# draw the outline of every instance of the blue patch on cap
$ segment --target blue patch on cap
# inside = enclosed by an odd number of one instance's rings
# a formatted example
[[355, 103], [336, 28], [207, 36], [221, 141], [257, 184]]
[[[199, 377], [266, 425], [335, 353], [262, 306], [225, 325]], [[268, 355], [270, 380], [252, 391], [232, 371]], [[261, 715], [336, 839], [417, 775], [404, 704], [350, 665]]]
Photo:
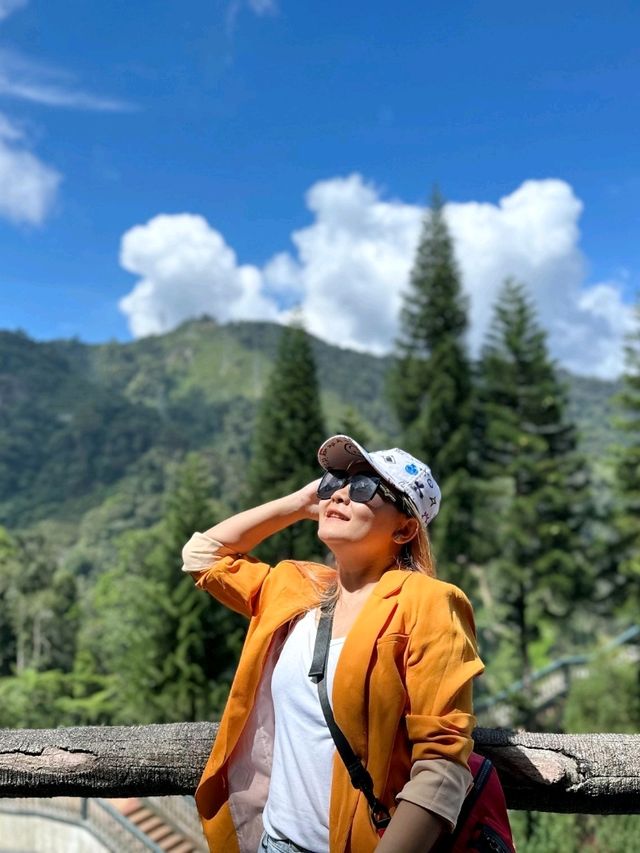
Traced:
[[405, 467], [405, 471], [409, 474], [414, 475], [418, 474], [418, 470], [419, 470], [415, 464], [411, 463], [412, 464], [407, 464]]

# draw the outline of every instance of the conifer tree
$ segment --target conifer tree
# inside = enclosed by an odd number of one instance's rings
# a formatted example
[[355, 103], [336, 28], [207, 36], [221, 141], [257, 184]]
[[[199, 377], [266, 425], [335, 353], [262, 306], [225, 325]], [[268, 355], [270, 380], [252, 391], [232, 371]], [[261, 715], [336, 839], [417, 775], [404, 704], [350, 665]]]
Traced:
[[[115, 564], [99, 575], [83, 601], [83, 615], [74, 670], [74, 681], [79, 689], [78, 699], [88, 712], [111, 724], [142, 724], [166, 721], [162, 691], [164, 683], [163, 668], [167, 648], [171, 649], [173, 640], [168, 634], [167, 614], [169, 593], [166, 581], [166, 566], [158, 567], [158, 548], [154, 547], [159, 527], [149, 529], [128, 531], [121, 535], [115, 543], [116, 555]], [[180, 569], [174, 558], [172, 564], [174, 580]]]
[[195, 587], [192, 577], [180, 573], [181, 549], [195, 531], [203, 531], [214, 525], [218, 513], [211, 499], [212, 482], [202, 458], [191, 453], [180, 468], [175, 487], [169, 495], [158, 546], [152, 558], [158, 579], [162, 579], [167, 592], [163, 633], [160, 648], [162, 670], [160, 688], [162, 692], [165, 717], [182, 720], [194, 720], [211, 714], [210, 694], [219, 682], [230, 683], [239, 652], [245, 625], [243, 620]]
[[545, 333], [538, 327], [535, 313], [521, 285], [508, 281], [501, 292], [480, 362], [478, 394], [483, 418], [482, 477], [477, 484], [478, 500], [476, 552], [480, 563], [485, 563], [496, 610], [488, 617], [506, 631], [517, 654], [517, 674], [526, 679], [532, 670], [531, 644], [539, 638], [543, 624], [566, 618], [576, 603], [590, 595], [592, 576], [586, 553], [585, 523], [590, 513], [590, 492], [586, 463], [577, 450], [575, 429], [566, 417], [566, 399], [547, 351]]
[[213, 526], [222, 513], [212, 500], [213, 483], [205, 460], [195, 453], [187, 456], [176, 472], [173, 486], [168, 491], [163, 518], [152, 529], [129, 531], [119, 539], [116, 564], [98, 578], [88, 599], [77, 664], [86, 677], [108, 678], [112, 686], [108, 700], [114, 722], [121, 724], [195, 720], [209, 718], [220, 710], [233, 675], [245, 629], [245, 620], [225, 608], [195, 586], [192, 577], [181, 572], [181, 551], [195, 531], [202, 532]]
[[[308, 336], [299, 323], [283, 329], [279, 343], [276, 359], [258, 411], [254, 435], [252, 460], [249, 472], [249, 502], [253, 505], [274, 499], [299, 488], [320, 475], [316, 457], [319, 446], [326, 437], [315, 364]], [[317, 536], [317, 524], [307, 521], [295, 524], [264, 542], [256, 553], [270, 564], [287, 557], [309, 559], [323, 554]]]
[[618, 579], [618, 598], [624, 602], [624, 608], [632, 618], [636, 618], [640, 608], [640, 376], [640, 302], [635, 307], [636, 327], [633, 333], [629, 335], [625, 349], [625, 372], [623, 378], [623, 388], [617, 400], [622, 414], [617, 422], [628, 438], [627, 443], [619, 449], [616, 470], [616, 505], [615, 520]]
[[370, 449], [372, 439], [368, 428], [358, 414], [353, 406], [348, 406], [343, 412], [336, 429], [337, 434], [341, 434], [349, 436], [366, 448]]
[[437, 190], [433, 196], [432, 206], [426, 217], [400, 319], [400, 331], [394, 363], [389, 375], [389, 393], [403, 431], [403, 444], [430, 465], [443, 493], [442, 509], [432, 528], [439, 572], [445, 579], [469, 585], [465, 570], [470, 558], [470, 541], [473, 502], [470, 466], [472, 403], [472, 374], [464, 338], [467, 327], [467, 300], [463, 293], [452, 242], [445, 219], [443, 201]]

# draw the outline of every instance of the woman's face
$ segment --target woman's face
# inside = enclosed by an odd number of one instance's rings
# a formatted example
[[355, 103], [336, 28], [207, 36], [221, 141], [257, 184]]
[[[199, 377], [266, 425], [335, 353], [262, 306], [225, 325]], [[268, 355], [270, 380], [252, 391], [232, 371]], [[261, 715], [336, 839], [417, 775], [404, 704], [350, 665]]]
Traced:
[[[394, 546], [393, 535], [407, 518], [378, 492], [366, 503], [351, 501], [349, 494], [349, 483], [338, 490], [328, 499], [319, 501], [319, 518], [318, 537], [330, 548], [349, 543], [359, 543], [380, 551], [391, 552]], [[364, 463], [357, 463], [350, 467], [349, 473], [376, 473]]]

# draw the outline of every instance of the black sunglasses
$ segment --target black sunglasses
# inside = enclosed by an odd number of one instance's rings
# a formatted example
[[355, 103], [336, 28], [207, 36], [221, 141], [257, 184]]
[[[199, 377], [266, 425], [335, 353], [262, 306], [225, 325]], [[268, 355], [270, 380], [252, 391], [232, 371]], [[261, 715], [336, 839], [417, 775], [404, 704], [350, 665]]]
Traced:
[[327, 470], [323, 476], [318, 486], [317, 495], [321, 500], [327, 500], [338, 490], [349, 484], [349, 496], [352, 501], [360, 503], [365, 503], [369, 501], [378, 493], [387, 501], [393, 504], [401, 510], [405, 511], [404, 500], [384, 484], [378, 474], [358, 473], [350, 474], [345, 471], [333, 471]]

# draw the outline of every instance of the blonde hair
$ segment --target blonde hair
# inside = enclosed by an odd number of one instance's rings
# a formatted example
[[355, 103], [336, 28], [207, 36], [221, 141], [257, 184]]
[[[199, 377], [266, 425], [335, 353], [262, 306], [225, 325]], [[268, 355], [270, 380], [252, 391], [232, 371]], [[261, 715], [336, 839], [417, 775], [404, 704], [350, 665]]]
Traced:
[[402, 548], [398, 556], [398, 568], [403, 570], [420, 572], [431, 577], [436, 577], [436, 567], [427, 528], [419, 521], [416, 535], [407, 543]]

